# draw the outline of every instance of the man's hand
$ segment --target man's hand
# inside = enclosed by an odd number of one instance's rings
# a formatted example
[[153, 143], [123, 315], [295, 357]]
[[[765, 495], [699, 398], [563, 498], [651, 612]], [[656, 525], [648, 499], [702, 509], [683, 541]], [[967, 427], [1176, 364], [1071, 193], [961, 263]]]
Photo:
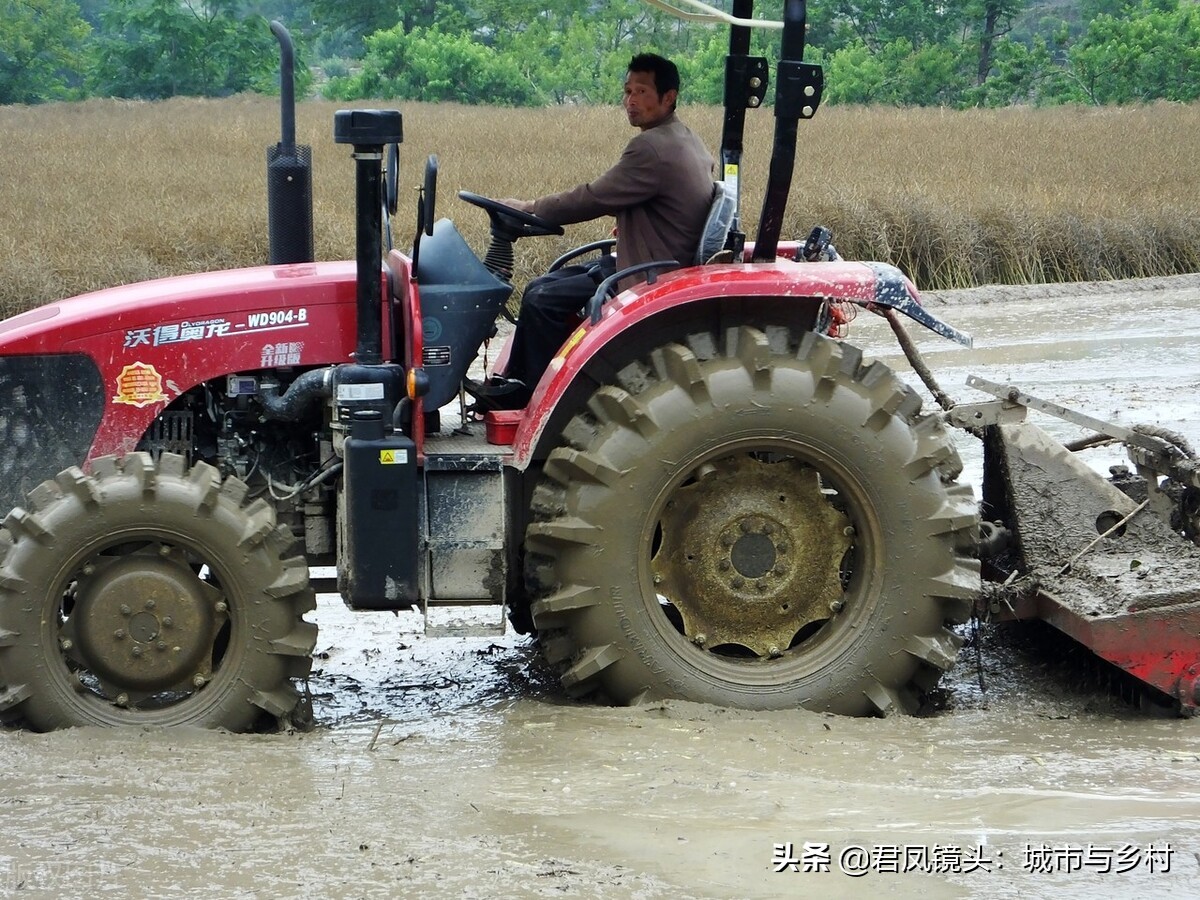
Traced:
[[533, 210], [533, 202], [529, 201], [509, 198], [507, 199], [498, 199], [496, 202], [513, 208], [522, 212], [532, 214]]

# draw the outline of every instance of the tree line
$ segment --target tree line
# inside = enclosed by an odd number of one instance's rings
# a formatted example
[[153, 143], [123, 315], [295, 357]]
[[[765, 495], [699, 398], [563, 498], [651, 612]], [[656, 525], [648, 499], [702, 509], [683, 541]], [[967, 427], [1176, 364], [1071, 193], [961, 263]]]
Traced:
[[[727, 29], [686, 24], [638, 0], [91, 0], [0, 0], [0, 104], [30, 104], [95, 96], [158, 99], [179, 95], [211, 96], [278, 91], [278, 49], [267, 23], [274, 18], [286, 23], [297, 45], [297, 92], [348, 101], [367, 97], [517, 106], [611, 102], [631, 53], [652, 49], [678, 61], [688, 102], [721, 103]], [[1076, 103], [1101, 105], [1200, 98], [1200, 5], [1194, 0], [857, 0], [808, 3], [808, 60], [825, 66], [826, 102], [966, 108]], [[777, 34], [756, 31], [754, 52], [773, 58]], [[780, 18], [782, 0], [759, 0], [756, 11], [765, 18]], [[729, 10], [729, 0], [710, 0], [711, 5]]]

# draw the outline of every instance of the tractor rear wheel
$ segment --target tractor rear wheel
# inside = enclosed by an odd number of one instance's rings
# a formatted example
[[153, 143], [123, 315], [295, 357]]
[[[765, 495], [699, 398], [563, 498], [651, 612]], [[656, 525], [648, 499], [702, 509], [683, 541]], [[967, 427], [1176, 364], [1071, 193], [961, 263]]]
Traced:
[[304, 557], [291, 555], [291, 533], [276, 525], [273, 508], [261, 500], [246, 503], [247, 485], [232, 477], [222, 482], [215, 468], [200, 463], [187, 472], [183, 458], [165, 453], [157, 466], [146, 453], [96, 460], [91, 477], [69, 468], [30, 493], [28, 508], [11, 512], [0, 530], [0, 712], [40, 730], [89, 725], [184, 725], [245, 730], [265, 716], [281, 720], [298, 713], [299, 695], [291, 680], [308, 676], [317, 627], [301, 617], [315, 606]]
[[621, 703], [672, 698], [751, 708], [805, 708], [854, 715], [913, 712], [955, 658], [961, 639], [946, 626], [966, 620], [978, 588], [977, 515], [970, 488], [953, 484], [962, 464], [939, 418], [919, 415], [920, 398], [883, 364], [863, 365], [858, 350], [811, 333], [799, 338], [780, 326], [762, 330], [744, 326], [663, 346], [597, 390], [546, 462], [527, 536], [527, 575], [534, 592], [531, 612], [546, 654], [572, 695], [596, 693]]

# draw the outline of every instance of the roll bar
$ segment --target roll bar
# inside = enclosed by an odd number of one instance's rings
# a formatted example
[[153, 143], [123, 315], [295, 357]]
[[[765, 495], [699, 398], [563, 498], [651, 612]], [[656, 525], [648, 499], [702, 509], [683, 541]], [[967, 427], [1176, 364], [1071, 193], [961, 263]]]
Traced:
[[750, 56], [752, 28], [782, 30], [780, 60], [778, 64], [774, 113], [776, 121], [768, 176], [752, 262], [775, 260], [795, 162], [798, 120], [812, 118], [819, 104], [824, 83], [821, 67], [803, 63], [807, 10], [806, 0], [784, 0], [783, 22], [753, 18], [754, 0], [734, 0], [730, 14], [699, 0], [644, 0], [648, 4], [685, 21], [730, 26], [729, 52], [726, 58], [723, 131], [720, 152], [721, 178], [728, 193], [735, 198], [735, 212], [725, 249], [733, 251], [735, 259], [741, 259], [746, 237], [741, 226], [740, 166], [743, 149], [746, 110], [762, 104], [770, 77], [766, 58]]

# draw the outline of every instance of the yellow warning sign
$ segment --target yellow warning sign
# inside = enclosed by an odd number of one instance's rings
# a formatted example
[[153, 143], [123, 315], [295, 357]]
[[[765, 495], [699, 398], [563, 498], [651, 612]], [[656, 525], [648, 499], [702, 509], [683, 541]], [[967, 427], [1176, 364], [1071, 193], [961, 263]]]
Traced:
[[116, 394], [112, 399], [113, 403], [126, 404], [140, 408], [170, 399], [164, 392], [161, 374], [152, 366], [140, 362], [124, 366], [116, 381]]
[[398, 450], [379, 450], [379, 460], [381, 465], [386, 465], [405, 464], [407, 461], [407, 450], [402, 449]]

